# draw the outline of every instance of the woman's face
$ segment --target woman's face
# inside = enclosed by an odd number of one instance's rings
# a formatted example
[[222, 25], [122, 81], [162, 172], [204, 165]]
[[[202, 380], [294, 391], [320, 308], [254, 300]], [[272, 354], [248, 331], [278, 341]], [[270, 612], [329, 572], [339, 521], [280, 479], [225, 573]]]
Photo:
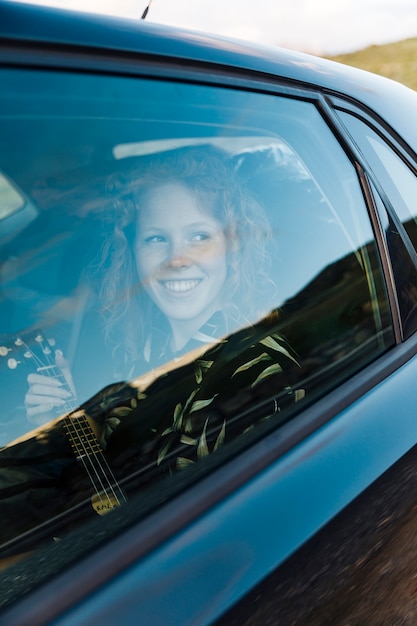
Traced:
[[203, 325], [220, 306], [220, 295], [227, 276], [226, 247], [226, 238], [221, 224], [198, 206], [197, 199], [193, 191], [181, 183], [165, 183], [149, 192], [142, 204], [138, 221], [136, 244], [136, 264], [141, 283], [154, 302], [167, 317], [172, 327], [179, 322], [188, 321], [194, 332]]

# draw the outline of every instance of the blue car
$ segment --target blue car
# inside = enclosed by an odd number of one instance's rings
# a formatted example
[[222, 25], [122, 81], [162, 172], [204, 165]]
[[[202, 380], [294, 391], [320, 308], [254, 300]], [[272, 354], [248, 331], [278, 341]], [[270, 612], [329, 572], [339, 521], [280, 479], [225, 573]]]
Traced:
[[148, 23], [82, 14], [1, 1], [0, 6], [0, 622], [2, 626], [43, 625], [281, 625], [416, 624], [415, 515], [417, 478], [417, 94], [403, 86], [378, 76], [306, 55]]

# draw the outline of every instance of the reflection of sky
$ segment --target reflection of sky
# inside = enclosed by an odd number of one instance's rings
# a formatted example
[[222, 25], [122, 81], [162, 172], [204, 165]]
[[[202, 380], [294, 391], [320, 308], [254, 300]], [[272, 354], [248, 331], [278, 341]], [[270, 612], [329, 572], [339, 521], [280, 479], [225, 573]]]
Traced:
[[[242, 155], [248, 155], [265, 150], [273, 160], [273, 171], [278, 182], [268, 187], [268, 183], [262, 187], [262, 202], [267, 210], [271, 222], [273, 234], [272, 251], [274, 278], [278, 288], [279, 305], [298, 293], [329, 265], [355, 251], [373, 237], [365, 208], [362, 213], [357, 209], [364, 206], [357, 181], [352, 179], [349, 183], [341, 181], [337, 207], [324, 195], [327, 189], [319, 189], [304, 165], [286, 144], [275, 141], [246, 150]], [[259, 167], [266, 166], [263, 156]], [[271, 181], [272, 174], [264, 180]]]
[[280, 305], [290, 297], [295, 295], [312, 281], [324, 268], [352, 252], [350, 244], [335, 221], [326, 221], [324, 217], [318, 221], [316, 226], [312, 226], [304, 230], [300, 228], [295, 241], [292, 236], [294, 229], [294, 224], [285, 214], [282, 218], [281, 228], [273, 233], [277, 249], [275, 265], [277, 269], [276, 282], [278, 287], [279, 301]]
[[[355, 245], [343, 226], [332, 214], [328, 205], [323, 201], [320, 206], [320, 212], [315, 214], [313, 220], [304, 219], [302, 223], [294, 220], [294, 216], [288, 213], [282, 213], [280, 220], [280, 226], [274, 233], [277, 251], [276, 256], [278, 271], [278, 280], [280, 303], [292, 296], [306, 286], [324, 269], [336, 261], [343, 258], [359, 248], [359, 240], [355, 237], [357, 244]], [[360, 238], [360, 243], [365, 243], [370, 237], [370, 231], [367, 238]], [[366, 215], [364, 226], [368, 226]]]

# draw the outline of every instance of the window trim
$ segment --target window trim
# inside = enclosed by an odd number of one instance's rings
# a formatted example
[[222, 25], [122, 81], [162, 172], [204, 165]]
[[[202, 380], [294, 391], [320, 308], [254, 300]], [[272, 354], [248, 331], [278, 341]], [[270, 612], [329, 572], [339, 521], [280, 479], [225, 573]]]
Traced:
[[388, 144], [414, 173], [417, 177], [417, 155], [413, 150], [395, 130], [375, 114], [360, 103], [353, 102], [348, 98], [343, 98], [339, 95], [328, 95], [326, 99], [329, 104], [336, 112], [339, 110], [354, 116], [369, 126]]

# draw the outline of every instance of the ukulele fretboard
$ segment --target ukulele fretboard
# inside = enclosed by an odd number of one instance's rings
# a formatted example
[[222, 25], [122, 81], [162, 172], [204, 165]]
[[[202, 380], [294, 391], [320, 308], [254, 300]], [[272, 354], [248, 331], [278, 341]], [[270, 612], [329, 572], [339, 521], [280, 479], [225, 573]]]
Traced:
[[87, 456], [93, 456], [102, 452], [101, 446], [91, 428], [86, 417], [83, 415], [78, 417], [68, 417], [63, 420], [63, 427], [73, 451], [77, 459], [80, 460]]

